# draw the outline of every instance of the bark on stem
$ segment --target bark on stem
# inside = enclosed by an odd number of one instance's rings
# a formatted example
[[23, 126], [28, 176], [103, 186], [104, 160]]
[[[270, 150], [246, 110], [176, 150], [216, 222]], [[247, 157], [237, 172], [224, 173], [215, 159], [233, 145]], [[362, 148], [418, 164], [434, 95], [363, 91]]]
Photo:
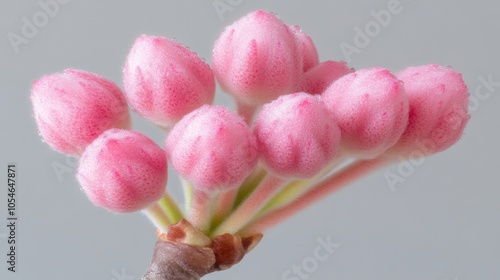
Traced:
[[181, 280], [197, 280], [209, 273], [215, 261], [215, 256], [211, 248], [194, 246], [181, 243], [169, 242], [158, 240], [156, 244], [151, 265], [142, 279], [145, 280], [172, 280], [176, 279]]
[[158, 238], [151, 263], [142, 280], [198, 280], [210, 272], [227, 269], [239, 262], [244, 256], [258, 244], [262, 237], [262, 233], [243, 238], [228, 234], [219, 235], [211, 239], [195, 228], [186, 220], [182, 220], [174, 225], [170, 226], [166, 233], [158, 233]]

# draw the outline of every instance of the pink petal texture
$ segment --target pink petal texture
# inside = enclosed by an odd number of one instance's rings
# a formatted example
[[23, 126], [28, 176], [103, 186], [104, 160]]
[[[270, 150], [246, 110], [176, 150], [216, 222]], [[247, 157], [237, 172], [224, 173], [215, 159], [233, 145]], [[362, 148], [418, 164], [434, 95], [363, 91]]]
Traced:
[[402, 83], [389, 71], [383, 68], [362, 69], [341, 78], [328, 87], [323, 94], [323, 100], [327, 106], [334, 114], [342, 133], [342, 146], [359, 158], [372, 158], [381, 154], [396, 143], [405, 129], [408, 121], [408, 98], [404, 91]]
[[41, 137], [54, 149], [62, 153], [79, 156], [90, 143], [106, 130], [110, 128], [130, 128], [130, 120], [128, 108], [125, 97], [119, 87], [112, 82], [96, 74], [73, 69], [69, 69], [61, 73], [47, 75], [34, 82], [31, 93], [31, 100], [35, 118]]
[[138, 132], [118, 129], [109, 129], [88, 146], [81, 158], [77, 173], [77, 178], [85, 193], [94, 204], [110, 211], [123, 213], [141, 210], [161, 198], [166, 189], [167, 173], [167, 165], [165, 153], [159, 146], [146, 136]]
[[234, 112], [223, 106], [213, 106], [205, 105], [189, 114], [174, 126], [166, 140], [166, 152], [173, 166], [180, 175], [193, 184], [196, 189], [206, 191], [227, 190], [240, 185], [245, 178], [254, 168], [258, 159], [256, 141], [250, 129], [241, 117]]
[[252, 105], [259, 105], [275, 99], [280, 95], [292, 92], [299, 88], [302, 69], [302, 57], [300, 48], [293, 32], [279, 19], [273, 14], [262, 11], [256, 11], [245, 16], [225, 29], [215, 43], [213, 53], [212, 64], [215, 75], [223, 90], [233, 95], [238, 101]]
[[296, 178], [306, 178], [315, 175], [333, 159], [337, 152], [340, 139], [340, 132], [333, 115], [326, 107], [319, 97], [301, 92], [282, 96], [270, 103], [263, 106], [262, 110], [257, 116], [254, 126], [254, 132], [256, 136], [263, 164], [275, 175], [283, 177]]
[[211, 67], [194, 53], [181, 44], [166, 38], [143, 35], [136, 39], [127, 58], [123, 73], [124, 88], [128, 101], [136, 112], [147, 119], [162, 127], [170, 128], [186, 114], [205, 104], [211, 104], [214, 98], [215, 90], [215, 79]]
[[301, 53], [303, 69], [301, 69], [305, 72], [319, 64], [319, 56], [316, 47], [313, 42], [309, 35], [302, 31], [300, 27], [296, 25], [293, 25], [289, 27], [293, 33], [299, 45], [299, 48]]
[[469, 95], [467, 87], [461, 75], [451, 68], [435, 64], [411, 67], [397, 73], [397, 77], [404, 82], [404, 86], [409, 99], [410, 108], [408, 125], [398, 144], [391, 151], [403, 154], [405, 153], [420, 152], [427, 154], [432, 154], [446, 149], [458, 141], [462, 136], [465, 126], [470, 118], [468, 111], [468, 105]]
[[302, 90], [308, 93], [313, 94], [322, 94], [333, 82], [346, 75], [355, 71], [353, 68], [349, 68], [345, 62], [326, 61], [321, 63], [304, 73], [304, 78]]

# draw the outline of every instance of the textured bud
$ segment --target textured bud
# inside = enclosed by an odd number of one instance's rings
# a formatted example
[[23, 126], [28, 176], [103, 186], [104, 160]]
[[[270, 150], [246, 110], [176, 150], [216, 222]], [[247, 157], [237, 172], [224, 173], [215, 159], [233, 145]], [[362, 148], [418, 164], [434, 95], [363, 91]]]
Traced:
[[69, 69], [61, 73], [47, 75], [34, 82], [31, 94], [34, 115], [41, 137], [54, 149], [62, 153], [79, 156], [90, 143], [106, 130], [112, 128], [129, 128], [130, 122], [128, 107], [124, 96], [120, 88], [110, 81], [96, 74], [73, 69]]
[[134, 110], [147, 119], [162, 127], [170, 128], [186, 114], [205, 104], [211, 104], [214, 98], [215, 90], [215, 81], [213, 73], [209, 66], [193, 52], [189, 50], [181, 44], [163, 37], [157, 37], [142, 35], [135, 42], [127, 58], [123, 73], [124, 88], [128, 100]]
[[337, 152], [340, 138], [340, 132], [332, 114], [321, 101], [320, 96], [315, 96], [304, 93], [296, 93], [282, 96], [276, 100], [263, 106], [262, 111], [258, 114], [254, 126], [254, 134], [256, 135], [259, 148], [264, 165], [275, 175], [284, 177], [305, 178], [315, 175], [333, 159]]
[[109, 129], [88, 146], [81, 158], [77, 174], [77, 178], [89, 199], [96, 205], [114, 212], [134, 212], [145, 208], [160, 199], [166, 189], [167, 173], [167, 163], [164, 151], [148, 137], [138, 132], [116, 129]]
[[238, 186], [253, 169], [256, 165], [258, 156], [255, 138], [242, 118], [234, 112], [225, 107], [205, 105], [187, 115], [179, 122], [173, 128], [166, 140], [166, 150], [168, 157], [179, 174], [194, 185], [198, 190], [208, 191], [225, 190]]
[[313, 42], [309, 35], [302, 31], [300, 27], [296, 25], [293, 25], [289, 27], [293, 33], [299, 45], [299, 49], [301, 53], [303, 69], [301, 69], [305, 72], [319, 64], [319, 56], [316, 47]]
[[321, 63], [304, 73], [304, 77], [302, 90], [308, 93], [313, 94], [321, 94], [334, 82], [345, 75], [354, 72], [354, 69], [348, 67], [345, 62], [326, 61]]
[[327, 106], [334, 114], [342, 133], [342, 146], [357, 156], [363, 158], [371, 158], [379, 155], [395, 144], [399, 139], [406, 127], [408, 119], [408, 100], [401, 82], [390, 72], [383, 68], [362, 69], [341, 78], [328, 87], [323, 94], [323, 100]]
[[468, 111], [468, 104], [469, 96], [467, 87], [461, 75], [451, 68], [435, 64], [422, 66], [410, 67], [398, 73], [397, 76], [404, 84], [405, 89], [409, 99], [410, 111], [408, 125], [404, 133], [399, 141], [391, 151], [399, 153], [410, 153], [418, 150], [422, 150], [427, 154], [432, 154], [447, 149], [459, 140], [463, 133], [465, 126], [470, 118]]
[[223, 90], [231, 94], [239, 101], [247, 104], [256, 105], [262, 104], [275, 99], [280, 95], [293, 92], [299, 87], [302, 70], [302, 58], [299, 46], [292, 31], [279, 19], [275, 15], [262, 11], [256, 11], [245, 16], [225, 29], [215, 43], [213, 53], [212, 65], [215, 75]]

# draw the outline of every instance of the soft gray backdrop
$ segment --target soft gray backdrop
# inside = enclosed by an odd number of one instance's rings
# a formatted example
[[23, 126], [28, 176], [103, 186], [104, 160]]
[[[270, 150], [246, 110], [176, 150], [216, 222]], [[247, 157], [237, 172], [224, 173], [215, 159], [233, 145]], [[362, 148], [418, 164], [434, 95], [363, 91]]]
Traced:
[[[32, 118], [29, 97], [31, 83], [43, 74], [61, 71], [66, 68], [78, 68], [102, 74], [121, 85], [121, 70], [126, 54], [134, 39], [141, 34], [161, 35], [178, 39], [210, 62], [212, 45], [224, 26], [253, 10], [263, 9], [275, 12], [289, 24], [298, 24], [311, 35], [319, 50], [321, 59], [348, 60], [339, 47], [348, 43], [359, 50], [350, 57], [350, 65], [356, 68], [382, 66], [397, 71], [409, 66], [434, 62], [453, 66], [464, 75], [473, 99], [472, 118], [461, 141], [446, 152], [426, 159], [412, 171], [402, 174], [405, 180], [390, 188], [384, 177], [385, 172], [399, 173], [397, 166], [380, 171], [334, 194], [267, 233], [261, 244], [237, 266], [228, 271], [212, 274], [205, 279], [279, 279], [295, 265], [306, 265], [305, 274], [292, 279], [478, 280], [500, 279], [500, 175], [499, 168], [500, 71], [499, 67], [500, 33], [499, 2], [491, 0], [474, 1], [460, 0], [401, 0], [396, 14], [378, 30], [372, 13], [386, 8], [393, 0], [361, 1], [252, 1], [246, 0], [194, 1], [98, 1], [60, 0], [57, 11], [48, 16], [38, 1], [3, 0], [0, 5], [0, 65], [1, 179], [0, 226], [0, 279], [67, 279], [138, 280], [148, 265], [155, 240], [153, 228], [142, 214], [116, 215], [94, 207], [81, 192], [74, 176], [75, 164], [73, 160], [51, 150], [39, 138]], [[10, 162], [18, 163], [18, 273], [6, 272], [5, 256], [6, 252], [6, 165]], [[318, 237], [341, 245], [315, 268], [313, 259]], [[135, 129], [147, 133], [162, 145], [164, 134], [134, 114]], [[355, 42], [356, 28], [364, 29], [372, 27], [370, 41], [362, 45]], [[24, 18], [39, 25], [36, 31], [23, 35]], [[178, 178], [171, 171], [169, 188], [179, 197]], [[215, 103], [233, 106], [231, 99], [219, 92]], [[22, 43], [10, 43], [13, 33], [24, 38]], [[219, 15], [213, 4], [228, 8]]]

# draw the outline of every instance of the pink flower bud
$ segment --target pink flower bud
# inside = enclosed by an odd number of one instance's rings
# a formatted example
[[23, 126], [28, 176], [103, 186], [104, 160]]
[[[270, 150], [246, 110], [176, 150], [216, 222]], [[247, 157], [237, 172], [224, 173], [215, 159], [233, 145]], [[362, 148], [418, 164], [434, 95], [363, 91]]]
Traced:
[[302, 31], [298, 25], [293, 25], [289, 27], [293, 33], [299, 45], [299, 50], [300, 48], [301, 53], [303, 68], [302, 67], [303, 72], [307, 71], [312, 68], [319, 64], [319, 56], [316, 48], [312, 40], [309, 35]]
[[167, 173], [167, 165], [165, 153], [159, 146], [146, 136], [138, 132], [118, 129], [111, 129], [105, 132], [87, 147], [81, 158], [77, 173], [77, 178], [87, 196], [94, 204], [110, 211], [123, 213], [141, 210], [160, 199], [166, 189]]
[[461, 75], [451, 68], [435, 64], [422, 66], [410, 67], [398, 73], [397, 76], [404, 84], [405, 89], [409, 99], [410, 109], [409, 120], [407, 128], [399, 141], [391, 151], [401, 153], [422, 152], [426, 154], [432, 154], [447, 149], [461, 138], [465, 126], [470, 118], [468, 111], [468, 102], [469, 96], [467, 87]]
[[333, 115], [326, 107], [319, 97], [301, 92], [282, 96], [270, 103], [265, 105], [257, 117], [254, 126], [254, 131], [263, 163], [275, 175], [284, 177], [305, 178], [315, 175], [333, 159], [337, 152], [340, 138], [340, 132]]
[[89, 144], [102, 133], [109, 128], [130, 128], [130, 119], [126, 100], [120, 88], [110, 81], [96, 74], [72, 69], [68, 69], [61, 73], [47, 75], [34, 82], [31, 94], [31, 100], [35, 118], [41, 137], [54, 149], [62, 153], [74, 155], [80, 155]]
[[262, 11], [256, 11], [245, 16], [225, 29], [215, 43], [213, 53], [212, 65], [215, 75], [223, 90], [233, 95], [239, 101], [247, 104], [256, 105], [263, 104], [276, 98], [280, 95], [293, 92], [299, 87], [302, 68], [302, 58], [299, 46], [292, 31], [279, 19], [273, 14]]
[[378, 156], [397, 142], [406, 127], [408, 119], [408, 100], [401, 82], [390, 72], [383, 68], [362, 69], [341, 78], [328, 87], [323, 94], [323, 100], [327, 106], [334, 114], [342, 133], [342, 144], [348, 151], [361, 158], [370, 158]]
[[180, 175], [190, 182], [199, 190], [205, 191], [226, 190], [238, 186], [253, 169], [256, 165], [258, 156], [255, 138], [242, 118], [234, 112], [223, 106], [213, 106], [205, 105], [187, 115], [175, 125], [166, 140], [166, 152], [174, 167]]
[[304, 73], [304, 78], [302, 90], [310, 94], [320, 94], [324, 92], [333, 82], [337, 80], [343, 76], [348, 74], [354, 72], [354, 68], [349, 68], [345, 62], [338, 62], [329, 60], [321, 63]]
[[142, 35], [135, 42], [127, 58], [123, 73], [124, 88], [128, 100], [134, 110], [147, 119], [162, 127], [170, 128], [186, 114], [199, 107], [213, 102], [215, 91], [215, 81], [213, 73], [209, 66], [193, 52], [189, 50], [181, 44], [163, 37], [157, 37]]

